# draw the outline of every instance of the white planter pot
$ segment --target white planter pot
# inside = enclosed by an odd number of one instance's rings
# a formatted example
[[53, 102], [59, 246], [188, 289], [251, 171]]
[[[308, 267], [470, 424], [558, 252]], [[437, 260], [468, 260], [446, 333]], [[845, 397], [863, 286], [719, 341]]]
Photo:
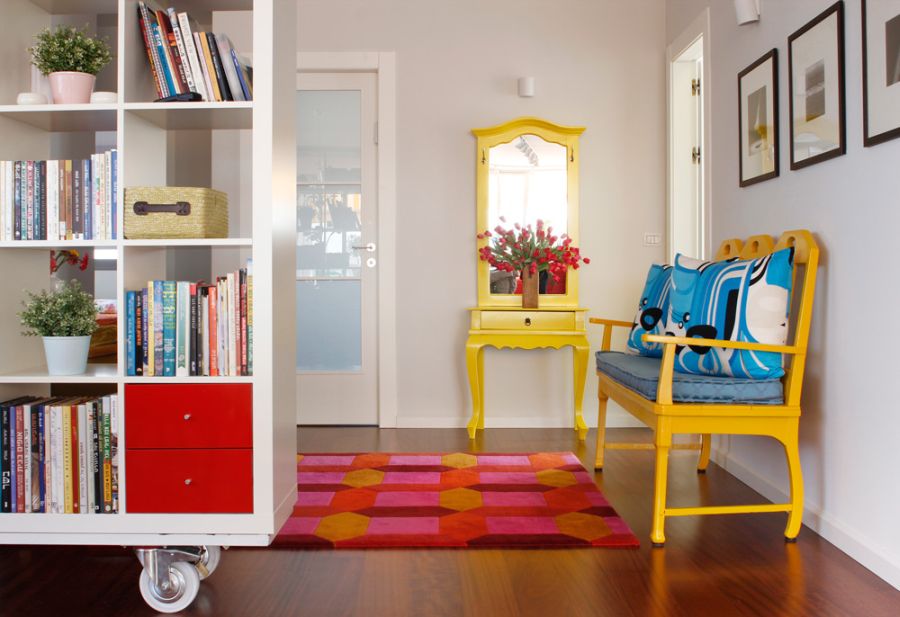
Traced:
[[96, 79], [94, 75], [78, 72], [55, 72], [48, 75], [54, 104], [85, 104], [90, 103], [91, 96]]
[[83, 374], [86, 370], [87, 361], [90, 344], [91, 336], [69, 337], [50, 337], [44, 336], [43, 340], [48, 371], [49, 375], [76, 375]]

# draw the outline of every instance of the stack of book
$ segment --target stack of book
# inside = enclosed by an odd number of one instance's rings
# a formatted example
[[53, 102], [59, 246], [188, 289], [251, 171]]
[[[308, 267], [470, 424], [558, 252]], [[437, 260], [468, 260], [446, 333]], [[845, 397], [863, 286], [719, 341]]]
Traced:
[[0, 161], [0, 241], [33, 240], [108, 240], [117, 238], [117, 194], [118, 190], [117, 151], [113, 149], [104, 153], [92, 155], [90, 159], [34, 161]]
[[248, 260], [246, 267], [218, 278], [216, 283], [153, 280], [142, 290], [126, 291], [126, 370], [128, 376], [249, 376], [253, 374], [253, 284], [252, 261]]
[[67, 514], [114, 513], [118, 511], [118, 408], [116, 394], [94, 398], [45, 398], [26, 396], [0, 403], [0, 505], [2, 513], [46, 513]]
[[177, 12], [172, 7], [165, 10], [154, 7], [148, 2], [137, 3], [139, 25], [155, 82], [157, 93], [160, 99], [188, 93], [197, 93], [206, 101], [252, 101], [252, 69], [247, 61], [238, 55], [227, 35], [200, 31], [196, 22], [185, 12]]

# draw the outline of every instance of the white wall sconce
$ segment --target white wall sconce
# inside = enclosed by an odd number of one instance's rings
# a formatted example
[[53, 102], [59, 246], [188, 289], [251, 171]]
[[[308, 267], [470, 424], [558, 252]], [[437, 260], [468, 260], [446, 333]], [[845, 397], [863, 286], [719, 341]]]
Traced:
[[734, 0], [737, 22], [739, 26], [748, 24], [758, 22], [760, 17], [760, 0]]
[[533, 97], [535, 93], [535, 77], [523, 77], [518, 79], [518, 97], [528, 98]]

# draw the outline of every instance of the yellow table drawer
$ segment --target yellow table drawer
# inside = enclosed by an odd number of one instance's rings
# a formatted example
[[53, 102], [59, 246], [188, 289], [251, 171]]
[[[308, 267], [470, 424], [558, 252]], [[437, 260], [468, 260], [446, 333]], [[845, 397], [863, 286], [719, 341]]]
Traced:
[[481, 328], [487, 330], [536, 330], [540, 331], [567, 330], [574, 330], [576, 321], [574, 312], [558, 311], [547, 312], [535, 311], [481, 311]]

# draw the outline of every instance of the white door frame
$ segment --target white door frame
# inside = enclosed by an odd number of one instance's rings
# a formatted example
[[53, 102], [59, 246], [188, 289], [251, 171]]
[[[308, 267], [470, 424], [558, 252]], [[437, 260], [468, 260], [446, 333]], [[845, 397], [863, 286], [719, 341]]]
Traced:
[[710, 23], [709, 8], [705, 8], [689, 26], [668, 45], [666, 54], [667, 88], [666, 92], [667, 110], [667, 253], [671, 252], [672, 240], [672, 221], [674, 205], [673, 182], [674, 141], [672, 127], [674, 122], [672, 104], [672, 64], [681, 54], [702, 37], [703, 43], [701, 90], [703, 117], [701, 153], [703, 215], [703, 232], [701, 241], [706, 257], [710, 256], [712, 220], [712, 198], [711, 185], [712, 171], [711, 128], [712, 124], [711, 93]]
[[377, 101], [378, 141], [377, 145], [378, 243], [379, 262], [377, 311], [378, 405], [379, 428], [396, 428], [398, 411], [396, 323], [396, 56], [395, 52], [298, 52], [297, 57], [297, 73], [374, 72], [377, 77]]

